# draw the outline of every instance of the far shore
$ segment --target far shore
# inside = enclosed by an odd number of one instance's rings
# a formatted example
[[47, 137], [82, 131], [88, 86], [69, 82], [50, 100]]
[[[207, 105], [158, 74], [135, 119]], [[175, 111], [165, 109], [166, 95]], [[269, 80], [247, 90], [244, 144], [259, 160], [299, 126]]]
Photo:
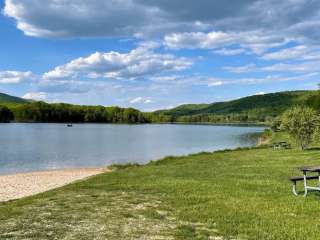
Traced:
[[8, 124], [12, 123], [17, 124], [59, 124], [63, 125], [68, 124], [79, 124], [77, 125], [86, 124], [97, 124], [101, 125], [105, 124], [110, 125], [116, 124], [114, 125], [162, 125], [166, 124], [179, 125], [203, 125], [224, 126], [248, 126], [267, 127], [269, 123], [263, 122], [162, 122], [142, 123], [124, 123], [94, 122], [44, 122], [24, 121], [12, 121], [10, 122], [6, 122], [3, 124]]
[[110, 170], [106, 168], [80, 168], [78, 169], [47, 170], [45, 171], [32, 172], [20, 173], [5, 175], [0, 175], [0, 202], [12, 200], [33, 195], [63, 186], [78, 180], [82, 180], [95, 175], [105, 172]]

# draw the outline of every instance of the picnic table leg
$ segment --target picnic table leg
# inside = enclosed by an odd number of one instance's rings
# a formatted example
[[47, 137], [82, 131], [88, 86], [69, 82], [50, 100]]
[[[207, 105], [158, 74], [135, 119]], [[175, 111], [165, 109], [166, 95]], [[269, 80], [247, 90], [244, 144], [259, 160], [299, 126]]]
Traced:
[[294, 181], [292, 191], [295, 196], [298, 196], [297, 190], [296, 181]]
[[308, 192], [307, 187], [307, 174], [308, 173], [304, 172], [304, 188], [305, 194], [304, 192], [304, 197], [306, 197]]

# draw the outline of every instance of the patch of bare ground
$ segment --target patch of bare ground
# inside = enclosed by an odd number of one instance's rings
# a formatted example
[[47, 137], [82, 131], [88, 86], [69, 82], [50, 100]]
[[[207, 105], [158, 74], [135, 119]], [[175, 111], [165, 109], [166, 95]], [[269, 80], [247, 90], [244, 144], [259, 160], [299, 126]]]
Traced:
[[207, 239], [216, 239], [212, 236], [215, 232], [205, 227], [204, 225], [178, 221], [172, 216], [170, 208], [156, 196], [145, 194], [138, 194], [134, 192], [97, 192], [93, 194], [85, 191], [81, 194], [74, 196], [72, 192], [68, 193], [64, 190], [64, 201], [59, 196], [59, 191], [47, 200], [38, 199], [26, 208], [18, 219], [13, 216], [5, 219], [1, 219], [0, 232], [1, 239], [115, 239], [160, 240], [181, 239], [177, 233], [181, 226], [191, 226], [199, 236], [206, 232]]

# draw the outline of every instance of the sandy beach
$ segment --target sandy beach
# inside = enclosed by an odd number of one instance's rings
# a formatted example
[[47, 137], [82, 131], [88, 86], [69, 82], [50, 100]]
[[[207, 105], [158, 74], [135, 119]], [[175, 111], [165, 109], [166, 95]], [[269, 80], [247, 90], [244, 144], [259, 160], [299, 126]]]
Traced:
[[46, 171], [36, 172], [22, 173], [7, 175], [0, 175], [0, 202], [5, 201], [11, 200], [33, 195], [66, 185], [67, 184], [79, 180], [104, 172], [109, 170], [102, 168], [86, 168], [84, 169], [70, 169]]

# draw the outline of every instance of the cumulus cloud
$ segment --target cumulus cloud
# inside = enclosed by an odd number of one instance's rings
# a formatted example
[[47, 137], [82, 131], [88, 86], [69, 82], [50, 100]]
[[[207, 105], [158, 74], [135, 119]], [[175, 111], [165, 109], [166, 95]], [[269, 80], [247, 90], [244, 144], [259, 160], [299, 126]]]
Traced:
[[246, 11], [250, 3], [254, 2], [254, 0], [237, 1], [232, 4], [227, 3], [223, 4], [216, 1], [204, 0], [200, 2], [188, 2], [181, 0], [168, 1], [138, 0], [115, 0], [111, 1], [97, 0], [85, 1], [87, 0], [49, 0], [45, 1], [39, 0], [6, 0], [4, 11], [5, 15], [14, 18], [17, 23], [17, 27], [27, 35], [45, 37], [77, 37], [100, 36], [121, 36], [144, 35], [150, 32], [163, 32], [192, 29], [202, 29], [206, 27], [219, 19], [223, 19], [231, 15], [236, 16]]
[[153, 102], [150, 98], [138, 97], [135, 98], [129, 101], [131, 104], [148, 104]]
[[158, 10], [151, 8], [147, 8], [136, 4], [131, 0], [117, 0], [113, 1], [93, 0], [89, 1], [83, 0], [73, 0], [63, 1], [50, 0], [46, 1], [38, 0], [5, 0], [4, 14], [17, 20], [17, 27], [27, 35], [31, 36], [52, 37], [77, 37], [100, 36], [121, 36], [130, 34], [134, 34], [137, 30], [147, 19], [152, 17]]
[[[62, 38], [67, 37], [104, 37], [143, 36], [157, 33], [164, 34], [179, 32], [191, 32], [217, 30], [224, 32], [228, 31], [237, 33], [255, 31], [280, 33], [291, 38], [304, 38], [318, 43], [320, 21], [319, 16], [320, 2], [307, 0], [286, 0], [282, 1], [272, 0], [244, 0], [238, 1], [228, 0], [224, 1], [212, 0], [189, 1], [181, 0], [115, 0], [111, 1], [97, 0], [45, 0], [5, 0], [4, 15], [16, 19], [17, 27], [29, 36]], [[220, 33], [217, 41], [227, 36]]]
[[232, 49], [223, 48], [215, 51], [214, 52], [214, 53], [225, 56], [233, 56], [241, 54], [248, 54], [249, 52], [245, 49], [242, 48]]
[[260, 54], [262, 53], [270, 48], [282, 46], [288, 42], [286, 38], [278, 35], [266, 32], [257, 31], [245, 32], [228, 32], [214, 31], [209, 33], [201, 32], [190, 32], [174, 33], [166, 35], [164, 41], [166, 46], [173, 49], [215, 49], [224, 46], [238, 45], [241, 47], [250, 49], [253, 53]]
[[206, 49], [213, 49], [223, 45], [233, 44], [236, 40], [234, 35], [219, 31], [216, 32], [205, 33], [203, 32], [193, 32], [175, 33], [165, 36], [165, 43], [169, 48], [178, 49], [186, 48], [191, 49], [195, 49], [199, 48]]
[[0, 84], [16, 84], [32, 80], [34, 77], [32, 73], [33, 72], [27, 71], [29, 72], [11, 71], [0, 71]]
[[58, 66], [53, 70], [46, 73], [42, 76], [46, 80], [62, 79], [73, 78], [78, 78], [82, 76], [93, 79], [104, 78], [135, 79], [139, 77], [146, 77], [165, 72], [176, 71], [180, 71], [191, 67], [192, 61], [188, 59], [180, 57], [180, 58], [170, 54], [157, 53], [152, 49], [158, 45], [150, 43], [145, 43], [128, 53], [110, 52], [102, 53], [104, 52], [97, 52], [87, 57], [82, 57], [74, 60], [64, 65]]
[[48, 95], [46, 94], [48, 93], [42, 92], [29, 92], [27, 93], [21, 97], [23, 98], [33, 100], [43, 101], [46, 100]]
[[208, 86], [211, 87], [217, 86], [221, 86], [225, 84], [225, 81], [217, 80], [218, 81], [214, 80], [215, 81], [210, 80], [208, 83]]

